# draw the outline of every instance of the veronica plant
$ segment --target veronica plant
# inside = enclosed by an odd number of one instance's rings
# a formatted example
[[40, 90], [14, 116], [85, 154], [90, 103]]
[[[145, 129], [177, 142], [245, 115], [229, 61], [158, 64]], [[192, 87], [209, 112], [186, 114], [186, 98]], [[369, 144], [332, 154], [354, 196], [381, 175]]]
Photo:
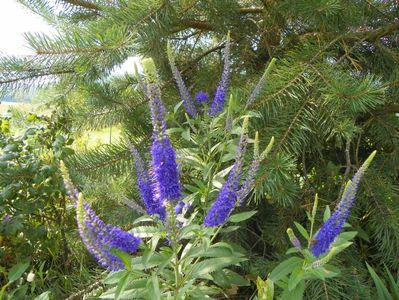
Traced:
[[307, 240], [307, 245], [303, 245], [290, 227], [287, 231], [288, 237], [294, 248], [287, 250], [287, 254], [301, 254], [301, 257], [295, 256], [289, 258], [278, 265], [269, 275], [267, 280], [258, 279], [258, 299], [273, 300], [274, 286], [276, 285], [282, 288], [281, 299], [302, 299], [307, 280], [323, 280], [334, 277], [339, 275], [339, 269], [330, 264], [330, 261], [340, 252], [347, 248], [352, 244], [351, 240], [357, 235], [356, 231], [343, 232], [343, 227], [351, 227], [346, 221], [356, 198], [356, 194], [360, 182], [376, 153], [374, 150], [366, 160], [353, 177], [346, 185], [344, 192], [340, 201], [331, 215], [329, 207], [327, 207], [324, 213], [322, 226], [314, 234], [314, 227], [318, 204], [318, 196], [316, 195], [311, 213], [307, 213], [310, 224], [310, 229], [309, 233], [301, 224], [295, 222], [295, 226], [303, 238]]
[[[139, 194], [146, 213], [133, 222], [133, 229], [126, 231], [118, 227], [104, 223], [97, 215], [71, 181], [66, 168], [62, 167], [66, 189], [76, 208], [76, 215], [80, 235], [87, 248], [102, 266], [112, 271], [104, 282], [111, 287], [99, 297], [109, 299], [202, 299], [236, 292], [239, 286], [249, 285], [248, 280], [235, 271], [247, 257], [242, 249], [234, 244], [225, 242], [220, 239], [221, 234], [239, 229], [235, 223], [244, 221], [256, 213], [252, 211], [232, 214], [234, 210], [239, 208], [254, 187], [255, 179], [260, 164], [272, 147], [273, 139], [263, 152], [259, 152], [259, 138], [256, 132], [254, 139], [249, 139], [249, 116], [238, 119], [230, 132], [225, 131], [223, 113], [217, 117], [211, 116], [206, 109], [202, 120], [197, 112], [195, 105], [202, 106], [208, 97], [204, 91], [196, 95], [197, 105], [193, 101], [175, 64], [169, 48], [172, 69], [187, 113], [187, 121], [181, 125], [174, 119], [169, 120], [178, 127], [168, 129], [166, 109], [162, 100], [156, 72], [152, 60], [144, 60], [142, 64], [146, 76], [138, 78], [149, 104], [153, 129], [149, 154], [150, 158], [146, 161], [135, 145], [128, 143], [133, 157]], [[176, 151], [172, 145], [172, 137], [180, 134], [187, 143]], [[226, 69], [222, 77], [224, 93], [227, 93], [228, 84]], [[253, 155], [248, 155], [247, 150], [252, 143], [254, 147]], [[182, 183], [181, 172], [190, 172]], [[245, 163], [250, 156], [252, 161]]]

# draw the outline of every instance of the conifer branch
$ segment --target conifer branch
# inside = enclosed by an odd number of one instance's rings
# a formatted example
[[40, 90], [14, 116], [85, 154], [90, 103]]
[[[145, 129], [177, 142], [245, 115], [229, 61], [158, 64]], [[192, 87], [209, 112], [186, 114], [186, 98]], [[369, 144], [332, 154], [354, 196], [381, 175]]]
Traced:
[[350, 148], [351, 142], [349, 137], [346, 142], [345, 151], [346, 166], [343, 178], [342, 183], [340, 190], [338, 194], [338, 197], [336, 201], [338, 203], [340, 200], [344, 191], [349, 175], [351, 168]]
[[86, 9], [98, 11], [101, 11], [101, 7], [91, 2], [84, 0], [62, 0], [62, 1], [72, 5], [82, 7]]
[[[192, 20], [181, 20], [181, 24], [185, 26], [185, 28], [193, 28], [198, 29], [204, 31], [213, 31], [216, 29], [210, 24], [202, 21]], [[177, 30], [179, 31], [183, 30], [181, 29]]]
[[277, 146], [273, 149], [273, 153], [278, 153], [285, 142], [289, 134], [293, 129], [296, 122], [306, 106], [312, 98], [313, 97], [307, 97], [301, 106], [297, 111], [292, 119], [292, 120], [288, 127], [284, 133]]
[[399, 104], [391, 104], [379, 109], [375, 110], [375, 113], [379, 114], [392, 113], [399, 113]]
[[8, 84], [20, 81], [37, 78], [39, 77], [52, 76], [56, 76], [66, 74], [71, 74], [75, 73], [75, 70], [63, 70], [59, 71], [53, 71], [55, 72], [49, 71], [37, 74], [32, 74], [20, 77], [17, 77], [8, 79], [0, 80], [0, 85], [4, 84]]

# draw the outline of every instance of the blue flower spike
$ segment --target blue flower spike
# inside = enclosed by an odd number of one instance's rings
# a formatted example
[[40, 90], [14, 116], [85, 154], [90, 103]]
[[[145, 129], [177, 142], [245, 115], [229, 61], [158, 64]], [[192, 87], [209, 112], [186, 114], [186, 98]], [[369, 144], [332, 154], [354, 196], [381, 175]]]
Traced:
[[347, 184], [341, 199], [334, 212], [326, 222], [322, 226], [315, 235], [313, 239], [314, 241], [311, 246], [310, 249], [312, 253], [315, 257], [318, 257], [329, 251], [334, 241], [341, 232], [350, 212], [355, 200], [356, 194], [361, 180], [373, 159], [376, 154], [376, 150], [370, 154], [370, 155], [352, 178]]

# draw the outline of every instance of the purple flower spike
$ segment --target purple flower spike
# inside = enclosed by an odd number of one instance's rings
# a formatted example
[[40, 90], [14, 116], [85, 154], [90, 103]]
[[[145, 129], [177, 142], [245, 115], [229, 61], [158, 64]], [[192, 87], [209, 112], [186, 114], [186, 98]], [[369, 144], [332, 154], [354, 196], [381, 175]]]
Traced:
[[63, 161], [61, 161], [60, 164], [60, 168], [62, 175], [65, 189], [68, 196], [73, 202], [73, 203], [76, 207], [76, 204], [78, 200], [79, 193], [77, 188], [75, 187], [70, 178], [69, 173]]
[[221, 112], [223, 109], [228, 89], [230, 82], [230, 67], [231, 63], [230, 58], [230, 39], [228, 36], [226, 43], [224, 57], [224, 62], [223, 69], [220, 82], [219, 83], [216, 90], [213, 101], [208, 111], [209, 115], [214, 116]]
[[318, 257], [326, 252], [330, 249], [331, 245], [335, 240], [342, 230], [343, 226], [347, 219], [349, 215], [350, 210], [354, 203], [355, 199], [356, 193], [358, 189], [360, 181], [375, 155], [377, 151], [374, 151], [364, 163], [360, 169], [356, 173], [352, 179], [347, 185], [344, 193], [340, 202], [334, 212], [330, 217], [323, 225], [315, 235], [314, 240], [315, 241], [311, 247], [311, 251], [314, 256]]
[[177, 68], [175, 64], [175, 61], [173, 55], [172, 50], [169, 44], [168, 45], [168, 56], [171, 69], [173, 76], [174, 77], [178, 87], [180, 95], [183, 101], [185, 109], [188, 114], [193, 117], [197, 115], [197, 111], [190, 94], [182, 78], [181, 74]]
[[166, 125], [165, 116], [166, 110], [160, 98], [153, 98], [150, 100], [151, 116], [153, 128], [153, 139], [162, 139], [163, 137], [167, 137], [166, 132]]
[[250, 166], [246, 177], [245, 180], [237, 194], [239, 205], [240, 206], [243, 204], [244, 200], [249, 194], [253, 188], [255, 184], [255, 178], [257, 174], [260, 164], [261, 160], [259, 156], [256, 156], [253, 160]]
[[78, 191], [71, 181], [67, 170], [64, 164], [61, 162], [61, 169], [64, 181], [64, 184], [68, 195], [74, 203], [76, 208], [78, 229], [83, 242], [90, 253], [93, 254], [100, 265], [110, 270], [115, 271], [123, 269], [124, 267], [122, 260], [111, 253], [111, 249], [114, 248], [129, 253], [135, 253], [141, 241], [141, 240], [129, 233], [124, 231], [119, 227], [106, 224], [97, 216], [95, 212], [83, 198], [83, 195], [78, 193]]
[[177, 201], [181, 196], [181, 192], [179, 180], [179, 174], [177, 166], [175, 152], [167, 136], [161, 139], [155, 138], [151, 147], [152, 161], [152, 170], [155, 181], [154, 190], [155, 197], [163, 203], [166, 201]]
[[155, 98], [150, 99], [151, 113], [153, 129], [151, 152], [152, 156], [151, 169], [153, 177], [153, 194], [162, 207], [165, 201], [177, 201], [181, 196], [180, 184], [179, 179], [179, 174], [177, 165], [175, 152], [166, 133], [165, 108], [160, 98], [153, 97]]
[[243, 168], [244, 160], [244, 156], [246, 151], [248, 140], [247, 129], [248, 123], [248, 119], [244, 119], [243, 132], [241, 136], [237, 154], [236, 157], [235, 162], [227, 180], [224, 184], [216, 200], [209, 209], [207, 214], [204, 220], [204, 225], [208, 227], [213, 227], [224, 224], [235, 207], [238, 201], [238, 190]]
[[199, 91], [196, 95], [195, 97], [196, 101], [200, 104], [207, 103], [209, 101], [209, 97], [208, 93], [207, 93], [203, 91]]
[[238, 181], [233, 179], [233, 176], [229, 176], [228, 180], [224, 184], [216, 200], [210, 208], [204, 220], [204, 225], [208, 227], [214, 227], [225, 223], [229, 215], [234, 208], [237, 198], [236, 190], [237, 190], [239, 183]]
[[80, 193], [77, 204], [77, 221], [80, 235], [89, 252], [93, 254], [100, 265], [110, 270], [115, 271], [123, 269], [124, 267], [122, 260], [111, 253], [111, 249], [114, 248], [125, 252], [132, 253], [136, 252], [141, 240], [129, 233], [124, 231], [118, 227], [105, 224], [95, 213], [88, 204], [84, 200], [82, 195]]
[[145, 167], [144, 162], [135, 146], [130, 143], [130, 151], [134, 159], [136, 169], [137, 177], [137, 184], [139, 188], [140, 194], [145, 206], [146, 210], [148, 214], [153, 215], [158, 214], [163, 220], [166, 213], [165, 209], [161, 203], [154, 197], [152, 187], [153, 183]]

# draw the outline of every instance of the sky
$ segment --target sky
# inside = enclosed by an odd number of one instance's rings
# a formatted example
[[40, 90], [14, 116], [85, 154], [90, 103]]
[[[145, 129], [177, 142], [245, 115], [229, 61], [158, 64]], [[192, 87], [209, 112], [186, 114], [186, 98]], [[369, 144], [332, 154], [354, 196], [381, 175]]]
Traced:
[[[20, 4], [15, 0], [0, 0], [0, 55], [27, 55], [34, 54], [33, 50], [30, 49], [23, 37], [23, 33], [28, 32], [34, 32], [55, 33], [55, 30], [45, 22], [42, 18]], [[118, 75], [126, 73], [133, 73], [133, 63], [138, 61], [138, 57], [131, 57], [123, 64], [114, 70], [113, 74]]]
[[1, 54], [16, 55], [24, 55], [33, 54], [33, 51], [29, 49], [27, 44], [24, 40], [23, 35], [24, 32], [43, 32], [48, 33], [54, 30], [42, 19], [42, 18], [34, 14], [29, 10], [14, 0], [0, 0], [0, 50]]

